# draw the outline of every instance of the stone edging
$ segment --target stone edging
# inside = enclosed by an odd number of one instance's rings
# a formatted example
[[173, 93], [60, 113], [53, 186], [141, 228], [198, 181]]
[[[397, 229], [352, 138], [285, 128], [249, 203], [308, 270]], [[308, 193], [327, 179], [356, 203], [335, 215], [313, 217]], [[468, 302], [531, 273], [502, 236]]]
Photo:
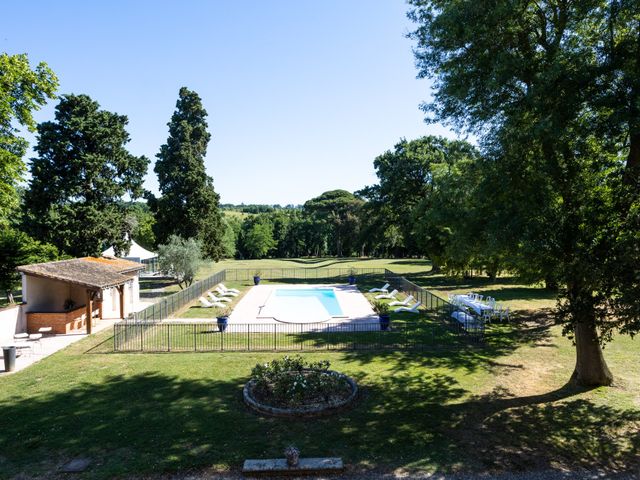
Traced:
[[283, 408], [266, 405], [259, 402], [252, 396], [253, 387], [255, 383], [253, 379], [246, 383], [243, 389], [243, 398], [245, 403], [254, 410], [260, 413], [272, 416], [283, 417], [311, 417], [332, 414], [350, 405], [356, 399], [358, 392], [358, 387], [355, 381], [348, 376], [328, 369], [327, 373], [337, 374], [344, 378], [351, 387], [351, 393], [346, 399], [323, 406], [308, 407], [304, 406], [296, 408]]

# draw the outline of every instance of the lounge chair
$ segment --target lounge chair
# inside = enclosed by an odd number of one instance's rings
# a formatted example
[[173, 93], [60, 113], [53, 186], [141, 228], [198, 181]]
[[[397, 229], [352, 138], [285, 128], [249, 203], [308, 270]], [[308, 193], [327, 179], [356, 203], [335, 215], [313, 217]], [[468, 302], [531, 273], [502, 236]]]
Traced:
[[390, 306], [407, 306], [410, 302], [414, 300], [414, 296], [410, 295], [406, 297], [404, 301], [394, 301], [389, 303]]
[[214, 289], [220, 296], [225, 297], [230, 296], [234, 297], [238, 296], [238, 294], [230, 291], [225, 291], [220, 287], [219, 286]]
[[219, 284], [219, 285], [222, 290], [239, 294], [241, 292], [237, 289], [233, 288], [228, 288], [222, 283]]
[[230, 298], [226, 297], [218, 297], [214, 294], [211, 292], [207, 292], [207, 295], [211, 301], [216, 302], [230, 302], [234, 301]]
[[416, 302], [415, 304], [410, 307], [401, 307], [394, 309], [394, 312], [397, 313], [404, 312], [419, 313], [418, 308], [420, 307], [421, 303], [422, 302]]
[[204, 297], [199, 297], [199, 300], [203, 308], [208, 308], [216, 307], [223, 308], [227, 306], [223, 303], [217, 302], [210, 302]]
[[379, 288], [373, 288], [369, 290], [370, 293], [377, 292], [388, 293], [388, 289], [390, 285], [389, 283], [386, 283], [383, 287]]
[[394, 289], [393, 291], [387, 294], [383, 294], [375, 296], [375, 299], [395, 299], [395, 296], [399, 293], [397, 289]]

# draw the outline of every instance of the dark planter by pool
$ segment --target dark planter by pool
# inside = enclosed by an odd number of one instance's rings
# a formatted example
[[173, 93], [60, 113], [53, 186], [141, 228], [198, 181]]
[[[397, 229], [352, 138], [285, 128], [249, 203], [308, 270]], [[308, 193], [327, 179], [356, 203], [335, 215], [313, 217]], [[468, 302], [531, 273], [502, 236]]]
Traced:
[[382, 314], [384, 315], [379, 315], [380, 328], [384, 331], [388, 330], [390, 325], [390, 316], [387, 314]]
[[255, 276], [253, 277], [254, 285], [258, 285], [260, 283], [261, 277], [259, 276]]
[[352, 275], [351, 274], [348, 278], [348, 281], [350, 285], [355, 285], [356, 283], [356, 276]]
[[226, 330], [228, 322], [228, 317], [226, 316], [219, 316], [221, 317], [217, 317], [217, 322], [218, 328], [220, 332], [224, 332]]

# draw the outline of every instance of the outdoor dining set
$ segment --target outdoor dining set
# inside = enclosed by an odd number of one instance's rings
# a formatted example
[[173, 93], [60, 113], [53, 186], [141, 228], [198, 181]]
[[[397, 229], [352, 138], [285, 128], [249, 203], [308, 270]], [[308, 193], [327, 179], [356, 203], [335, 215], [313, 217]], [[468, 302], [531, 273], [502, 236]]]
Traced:
[[498, 304], [495, 299], [489, 296], [485, 297], [482, 295], [474, 293], [449, 295], [449, 302], [457, 307], [461, 311], [466, 314], [474, 317], [482, 319], [484, 323], [489, 323], [493, 321], [509, 321], [509, 316], [510, 312], [508, 307], [504, 307]]

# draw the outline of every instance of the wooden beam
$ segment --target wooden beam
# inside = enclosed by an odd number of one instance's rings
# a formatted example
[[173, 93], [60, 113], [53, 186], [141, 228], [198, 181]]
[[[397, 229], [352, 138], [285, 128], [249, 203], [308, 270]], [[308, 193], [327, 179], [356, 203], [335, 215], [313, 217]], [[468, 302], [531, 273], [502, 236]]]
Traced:
[[118, 286], [120, 305], [120, 318], [124, 320], [124, 289], [125, 285], [124, 284]]
[[93, 294], [94, 292], [91, 290], [86, 290], [86, 333], [91, 335], [92, 331], [92, 326]]

